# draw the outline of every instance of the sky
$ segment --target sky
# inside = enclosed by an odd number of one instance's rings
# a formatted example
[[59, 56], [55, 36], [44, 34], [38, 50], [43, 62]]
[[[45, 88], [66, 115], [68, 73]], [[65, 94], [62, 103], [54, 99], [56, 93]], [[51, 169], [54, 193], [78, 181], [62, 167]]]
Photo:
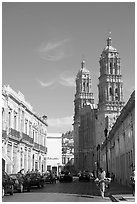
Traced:
[[98, 78], [100, 74], [99, 59], [102, 52], [106, 45], [106, 40], [111, 30], [112, 44], [117, 50], [121, 59], [121, 71], [123, 82], [124, 101], [127, 102], [131, 94], [135, 88], [135, 6], [133, 2], [2, 2], [2, 85], [9, 84], [13, 90], [22, 92], [26, 101], [30, 103], [36, 113], [40, 116], [47, 115], [48, 119], [48, 125], [47, 132], [54, 132], [63, 133], [73, 129], [74, 102], [75, 92], [75, 81], [76, 75], [81, 67], [81, 62], [84, 56], [87, 68], [90, 72], [92, 81], [92, 91], [97, 105], [98, 101], [98, 88], [97, 86], [99, 82]]

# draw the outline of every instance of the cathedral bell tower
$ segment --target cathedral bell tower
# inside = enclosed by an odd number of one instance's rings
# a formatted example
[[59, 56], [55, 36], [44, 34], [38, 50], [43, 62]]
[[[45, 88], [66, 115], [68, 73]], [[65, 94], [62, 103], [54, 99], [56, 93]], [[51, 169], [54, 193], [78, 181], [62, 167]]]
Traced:
[[84, 59], [81, 64], [81, 67], [77, 74], [76, 79], [76, 91], [74, 103], [74, 139], [74, 165], [76, 170], [79, 171], [80, 162], [79, 155], [79, 135], [80, 117], [80, 111], [85, 105], [90, 103], [93, 104], [94, 104], [94, 99], [93, 94], [91, 91], [91, 78], [89, 70], [86, 69], [86, 64]]
[[78, 118], [80, 109], [82, 108], [88, 103], [94, 104], [94, 100], [93, 93], [91, 91], [91, 78], [89, 70], [86, 69], [86, 64], [84, 59], [81, 64], [81, 68], [78, 73], [76, 77], [76, 91], [74, 103], [75, 108], [74, 119], [74, 120]]
[[112, 41], [111, 36], [110, 34], [107, 40], [107, 45], [104, 49], [102, 53], [99, 61], [100, 65], [100, 73], [98, 89], [99, 91], [99, 102], [98, 107], [100, 112], [115, 113], [121, 111], [124, 105], [123, 98], [123, 86], [122, 77], [120, 69], [120, 60], [119, 55], [117, 51], [113, 46], [112, 48]]

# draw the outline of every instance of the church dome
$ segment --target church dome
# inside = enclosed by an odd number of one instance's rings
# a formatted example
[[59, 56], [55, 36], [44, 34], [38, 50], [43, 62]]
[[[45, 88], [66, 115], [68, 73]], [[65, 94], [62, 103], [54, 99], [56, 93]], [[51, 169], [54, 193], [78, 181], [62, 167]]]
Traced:
[[117, 49], [112, 46], [106, 46], [103, 51], [104, 52], [117, 52]]
[[112, 46], [112, 40], [110, 35], [107, 40], [107, 45], [104, 49], [103, 52], [107, 53], [106, 52], [108, 53], [109, 52], [117, 52], [117, 49]]
[[77, 74], [77, 77], [81, 75], [82, 74], [90, 74], [90, 71], [86, 68], [86, 64], [84, 59], [81, 63], [81, 67]]

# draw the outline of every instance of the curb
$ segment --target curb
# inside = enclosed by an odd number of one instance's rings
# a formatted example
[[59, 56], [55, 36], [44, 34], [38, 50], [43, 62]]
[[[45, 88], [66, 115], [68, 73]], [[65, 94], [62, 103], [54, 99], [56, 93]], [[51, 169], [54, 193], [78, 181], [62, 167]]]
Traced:
[[119, 202], [113, 195], [109, 195], [109, 199], [110, 198], [112, 202]]

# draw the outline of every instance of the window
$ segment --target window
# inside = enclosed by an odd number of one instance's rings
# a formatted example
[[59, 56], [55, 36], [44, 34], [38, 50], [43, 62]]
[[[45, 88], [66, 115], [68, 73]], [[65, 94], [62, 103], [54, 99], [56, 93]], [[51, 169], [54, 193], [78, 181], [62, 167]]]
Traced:
[[25, 123], [25, 132], [27, 135], [27, 128], [28, 120], [26, 118]]
[[112, 67], [112, 62], [110, 62], [110, 70]]
[[9, 112], [9, 118], [8, 116], [9, 120], [9, 129], [11, 126], [11, 112]]
[[4, 108], [2, 108], [2, 131], [4, 128]]
[[16, 125], [17, 127], [16, 123], [17, 125], [17, 117], [15, 113], [14, 118], [14, 128], [16, 131]]
[[118, 89], [116, 87], [115, 92], [115, 98], [117, 101], [119, 97], [118, 96]]
[[50, 171], [51, 169], [51, 165], [47, 165], [47, 171]]
[[110, 64], [110, 73], [113, 74], [112, 63], [111, 61]]
[[113, 95], [112, 91], [112, 87], [110, 87], [109, 91], [111, 96], [112, 95]]
[[83, 91], [85, 91], [85, 82], [83, 82]]
[[31, 138], [31, 122], [29, 122], [29, 135]]
[[33, 129], [33, 141], [35, 137], [35, 131]]

